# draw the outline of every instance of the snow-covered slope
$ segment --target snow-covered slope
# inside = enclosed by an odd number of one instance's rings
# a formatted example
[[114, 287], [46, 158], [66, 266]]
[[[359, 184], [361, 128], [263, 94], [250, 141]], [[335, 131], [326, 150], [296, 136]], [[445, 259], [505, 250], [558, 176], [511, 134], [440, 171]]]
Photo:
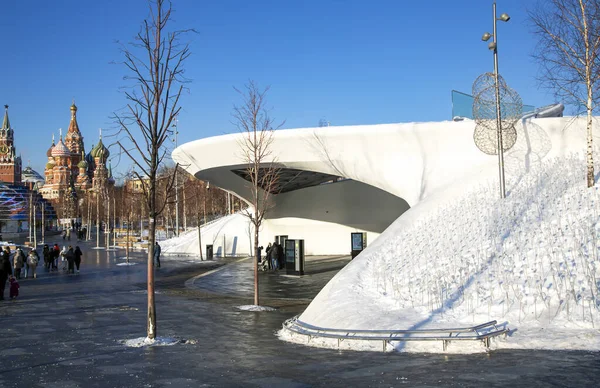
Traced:
[[[492, 348], [600, 349], [600, 300], [598, 296], [600, 289], [600, 198], [598, 185], [588, 189], [584, 178], [585, 162], [582, 157], [572, 156], [546, 161], [533, 167], [530, 173], [511, 180], [508, 185], [511, 189], [505, 201], [498, 199], [497, 181], [491, 181], [444, 202], [444, 195], [430, 197], [405, 213], [381, 235], [379, 239], [332, 279], [299, 318], [303, 321], [320, 327], [354, 329], [416, 329], [467, 326], [495, 319], [514, 330], [508, 338], [493, 341]], [[398, 350], [440, 351], [439, 343], [399, 343]], [[319, 346], [337, 346], [337, 341], [320, 341], [313, 338], [310, 343]], [[306, 339], [282, 332], [284, 338], [306, 344]], [[456, 351], [481, 349], [476, 343]]]
[[[213, 251], [215, 256], [222, 256], [223, 252], [229, 256], [247, 255], [250, 251], [250, 236], [248, 218], [240, 213], [225, 216], [201, 226], [202, 244], [203, 253], [206, 252], [206, 245], [213, 245]], [[180, 254], [194, 256], [199, 256], [198, 232], [197, 228], [183, 233], [178, 237], [173, 238], [161, 242], [162, 252], [166, 254]]]

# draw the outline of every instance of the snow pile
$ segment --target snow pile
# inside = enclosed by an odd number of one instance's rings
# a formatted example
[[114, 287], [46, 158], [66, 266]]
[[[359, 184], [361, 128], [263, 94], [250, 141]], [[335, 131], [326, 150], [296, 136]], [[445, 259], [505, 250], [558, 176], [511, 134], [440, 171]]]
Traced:
[[154, 339], [151, 339], [147, 337], [141, 337], [133, 339], [120, 341], [126, 346], [129, 347], [134, 347], [157, 346], [171, 346], [180, 343], [181, 341], [175, 338], [169, 337], [158, 337]]
[[[232, 255], [245, 254], [250, 252], [249, 246], [248, 227], [248, 218], [241, 213], [239, 213], [221, 217], [213, 221], [209, 222], [201, 227], [203, 253], [206, 252], [206, 244], [213, 245], [213, 251], [216, 256], [220, 256], [223, 249], [227, 255]], [[163, 254], [179, 254], [195, 256], [199, 256], [198, 229], [196, 228], [180, 234], [180, 236], [165, 240], [160, 242]]]
[[257, 312], [264, 311], [276, 311], [276, 309], [271, 307], [266, 306], [254, 305], [242, 305], [240, 306], [236, 306], [238, 310], [247, 311]]
[[[426, 199], [403, 215], [382, 234], [379, 239], [332, 279], [300, 317], [302, 321], [319, 327], [353, 329], [417, 329], [468, 326], [496, 319], [513, 331], [506, 340], [500, 339], [492, 341], [492, 348], [600, 349], [600, 300], [598, 296], [600, 289], [600, 197], [598, 185], [588, 189], [584, 177], [586, 162], [576, 156], [543, 162], [530, 173], [507, 183], [512, 189], [504, 200], [498, 199], [497, 181], [477, 188], [451, 203], [439, 206], [439, 198]], [[410, 343], [396, 344], [397, 350], [440, 351], [439, 343]], [[283, 338], [303, 343], [307, 340], [282, 331]], [[337, 347], [337, 341], [313, 341], [310, 344]]]

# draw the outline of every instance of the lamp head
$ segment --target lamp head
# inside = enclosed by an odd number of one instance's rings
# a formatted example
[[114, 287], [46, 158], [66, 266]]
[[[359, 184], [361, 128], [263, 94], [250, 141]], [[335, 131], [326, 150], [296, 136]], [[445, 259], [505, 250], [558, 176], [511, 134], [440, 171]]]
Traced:
[[492, 36], [489, 32], [485, 32], [482, 37], [482, 41], [488, 41], [491, 37]]
[[497, 46], [495, 42], [490, 42], [488, 45], [488, 49], [491, 50], [496, 50]]
[[510, 16], [508, 14], [504, 13], [500, 15], [499, 20], [506, 22], [508, 22], [510, 20]]

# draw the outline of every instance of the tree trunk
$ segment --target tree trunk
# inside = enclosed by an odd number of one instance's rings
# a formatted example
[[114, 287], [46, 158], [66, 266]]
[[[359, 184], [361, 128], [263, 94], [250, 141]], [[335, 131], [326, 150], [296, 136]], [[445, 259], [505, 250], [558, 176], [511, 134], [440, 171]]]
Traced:
[[258, 246], [259, 234], [259, 227], [254, 223], [254, 260], [254, 304], [258, 306], [259, 304], [259, 289], [258, 266], [258, 259], [259, 255], [258, 254], [259, 250]]
[[200, 260], [203, 260], [203, 254], [201, 238], [201, 218], [199, 202], [199, 197], [200, 193], [199, 189], [197, 189], [196, 196], [196, 219], [198, 230], [198, 239]]
[[594, 174], [593, 151], [593, 130], [592, 132], [593, 124], [593, 110], [592, 91], [590, 87], [588, 90], [587, 117], [587, 187], [590, 188], [594, 186], [595, 180]]

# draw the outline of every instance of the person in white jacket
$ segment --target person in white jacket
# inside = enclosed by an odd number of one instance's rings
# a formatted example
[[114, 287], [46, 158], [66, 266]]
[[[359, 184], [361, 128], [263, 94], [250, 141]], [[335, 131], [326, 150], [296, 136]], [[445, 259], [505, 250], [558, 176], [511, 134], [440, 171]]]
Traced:
[[27, 263], [29, 266], [29, 272], [34, 279], [37, 278], [36, 271], [37, 266], [39, 262], [39, 256], [36, 250], [34, 249], [29, 252], [27, 259]]

